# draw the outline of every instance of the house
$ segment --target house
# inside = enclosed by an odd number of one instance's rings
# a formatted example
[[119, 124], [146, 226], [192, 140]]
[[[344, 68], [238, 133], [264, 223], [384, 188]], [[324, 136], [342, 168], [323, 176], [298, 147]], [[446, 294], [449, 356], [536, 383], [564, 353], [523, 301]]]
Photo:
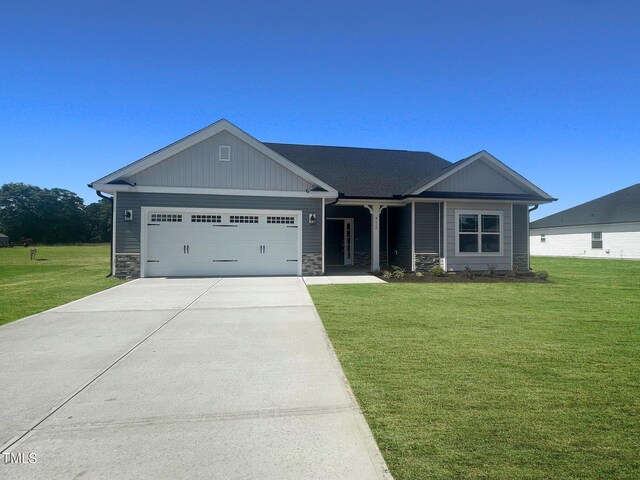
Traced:
[[596, 258], [640, 259], [640, 184], [636, 184], [596, 199], [532, 222], [530, 226], [531, 255], [537, 255]]
[[248, 275], [319, 275], [338, 267], [361, 267], [375, 271], [393, 264], [411, 271], [424, 271], [437, 264], [454, 273], [468, 265], [475, 270], [486, 270], [489, 263], [502, 271], [529, 266], [528, 240], [529, 206], [550, 202], [553, 198], [484, 150], [454, 164], [430, 153], [392, 150], [263, 143], [223, 119], [189, 136], [93, 182], [89, 187], [113, 195], [113, 273], [120, 277]]
[[9, 237], [5, 235], [0, 233], [0, 247], [8, 246], [9, 244]]

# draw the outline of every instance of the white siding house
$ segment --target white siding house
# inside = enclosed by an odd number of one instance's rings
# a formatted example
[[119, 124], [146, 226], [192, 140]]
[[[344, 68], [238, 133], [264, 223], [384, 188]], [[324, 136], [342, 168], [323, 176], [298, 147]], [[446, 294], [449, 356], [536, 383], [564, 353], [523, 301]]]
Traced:
[[530, 228], [530, 254], [538, 256], [551, 256], [622, 259], [640, 259], [640, 184], [635, 185], [531, 223]]
[[640, 222], [633, 223], [611, 224], [602, 224], [535, 229], [532, 227], [530, 231], [530, 254], [536, 256], [552, 256], [598, 258], [627, 259], [640, 259]]

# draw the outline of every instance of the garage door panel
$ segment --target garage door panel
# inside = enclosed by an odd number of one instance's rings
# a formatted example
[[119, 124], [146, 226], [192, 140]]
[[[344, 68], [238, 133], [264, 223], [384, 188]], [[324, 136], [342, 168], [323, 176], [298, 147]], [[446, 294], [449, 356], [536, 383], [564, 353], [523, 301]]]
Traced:
[[148, 213], [146, 276], [208, 276], [231, 275], [298, 275], [300, 248], [299, 241], [299, 215], [252, 212], [240, 214], [214, 210], [192, 212], [186, 211], [176, 214]]

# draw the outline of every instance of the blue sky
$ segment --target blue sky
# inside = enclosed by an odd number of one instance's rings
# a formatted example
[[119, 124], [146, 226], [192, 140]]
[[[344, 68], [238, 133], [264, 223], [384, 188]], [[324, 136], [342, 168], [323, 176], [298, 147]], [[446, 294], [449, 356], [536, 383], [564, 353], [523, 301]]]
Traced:
[[223, 117], [263, 141], [427, 150], [454, 162], [484, 148], [560, 200], [535, 212], [535, 219], [640, 181], [640, 1], [565, 0], [528, 2], [499, 1], [385, 2], [240, 2], [118, 2], [67, 1], [49, 2], [4, 0], [0, 10], [0, 182], [21, 181], [41, 186], [68, 188], [91, 202], [97, 198], [86, 184]]

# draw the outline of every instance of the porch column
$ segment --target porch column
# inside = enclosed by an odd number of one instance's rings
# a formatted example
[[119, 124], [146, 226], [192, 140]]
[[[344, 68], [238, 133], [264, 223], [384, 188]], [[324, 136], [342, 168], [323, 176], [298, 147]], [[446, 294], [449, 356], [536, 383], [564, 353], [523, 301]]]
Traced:
[[364, 205], [371, 212], [371, 239], [372, 243], [371, 248], [371, 271], [380, 271], [380, 214], [387, 205], [378, 204]]

